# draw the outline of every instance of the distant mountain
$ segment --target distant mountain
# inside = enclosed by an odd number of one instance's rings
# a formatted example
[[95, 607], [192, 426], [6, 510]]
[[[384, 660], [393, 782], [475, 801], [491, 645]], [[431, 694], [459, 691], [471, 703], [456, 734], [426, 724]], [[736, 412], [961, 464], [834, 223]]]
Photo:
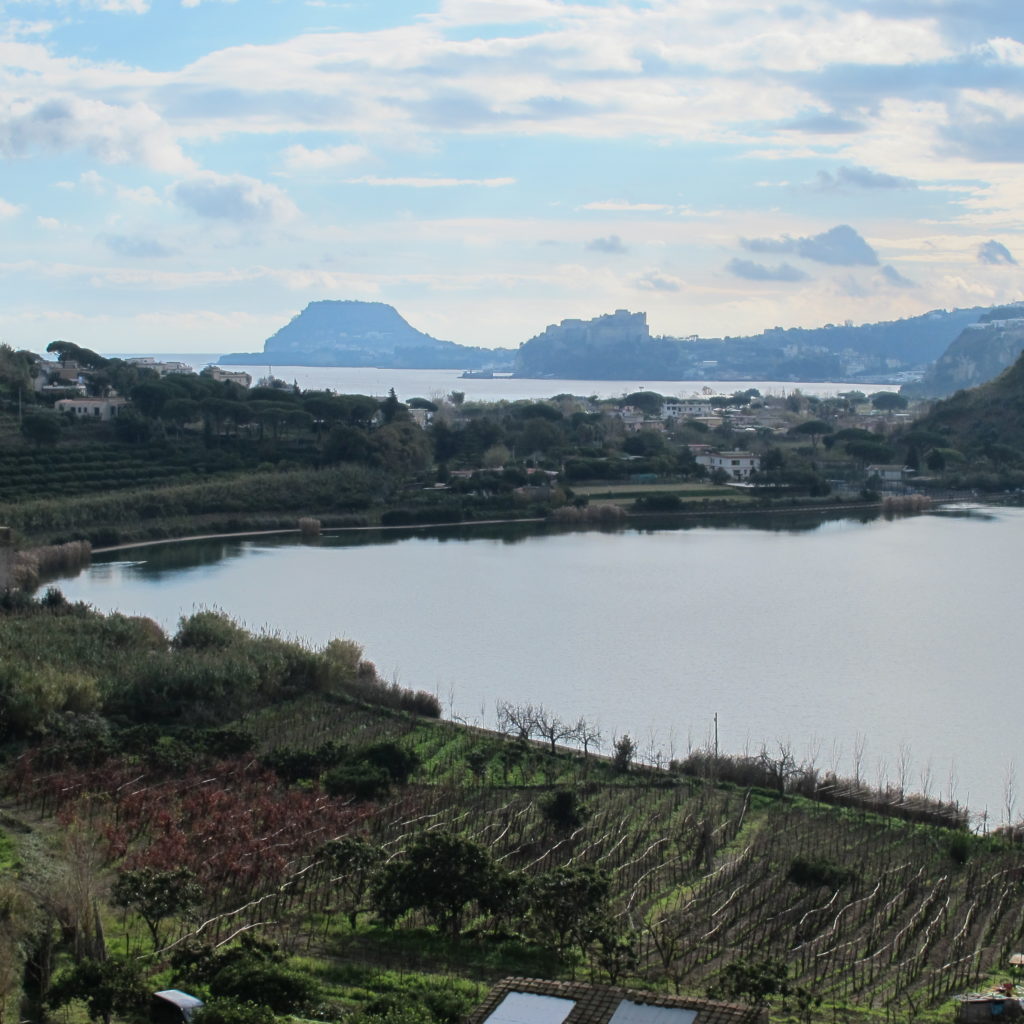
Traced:
[[755, 336], [714, 338], [651, 336], [645, 314], [621, 309], [589, 320], [567, 319], [549, 327], [514, 350], [471, 347], [437, 339], [413, 328], [390, 304], [349, 300], [315, 301], [265, 341], [263, 352], [222, 356], [222, 364], [260, 364], [480, 370], [512, 370], [520, 377], [572, 379], [750, 380], [888, 382], [912, 371], [919, 373], [941, 356], [966, 327], [991, 310], [984, 308], [931, 311], [914, 318], [856, 326], [828, 324], [818, 329], [772, 327]]
[[436, 339], [414, 328], [391, 306], [384, 303], [349, 300], [323, 300], [310, 303], [287, 324], [266, 340], [262, 353], [239, 353], [221, 357], [221, 364], [247, 364], [269, 362], [284, 365], [324, 366], [370, 366], [386, 368], [465, 369], [508, 369], [513, 355], [512, 350], [471, 347]]
[[901, 390], [906, 396], [914, 398], [940, 398], [948, 396], [959, 390], [974, 387], [991, 380], [1016, 361], [1024, 350], [1024, 303], [994, 308], [981, 316], [977, 322], [967, 326], [918, 383], [905, 385]]
[[770, 328], [756, 336], [704, 339], [694, 336], [686, 338], [652, 337], [644, 314], [621, 310], [589, 320], [562, 320], [524, 343], [515, 355], [515, 370], [518, 376], [578, 379], [652, 379], [675, 380], [710, 379], [762, 379], [804, 381], [829, 380], [879, 382], [892, 380], [896, 375], [923, 368], [939, 356], [960, 332], [987, 310], [978, 308], [952, 311], [936, 310], [908, 319], [855, 326], [829, 324], [821, 328]]

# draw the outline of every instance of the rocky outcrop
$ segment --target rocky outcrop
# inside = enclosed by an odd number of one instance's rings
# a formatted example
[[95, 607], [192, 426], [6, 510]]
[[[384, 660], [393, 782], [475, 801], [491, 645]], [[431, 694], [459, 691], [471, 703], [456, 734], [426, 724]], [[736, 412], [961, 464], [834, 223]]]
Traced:
[[223, 364], [240, 364], [271, 362], [283, 365], [342, 366], [374, 366], [390, 368], [451, 368], [456, 369], [505, 368], [512, 357], [508, 350], [493, 350], [461, 345], [437, 339], [414, 328], [390, 304], [352, 300], [322, 300], [310, 303], [287, 324], [265, 341], [263, 353], [240, 353], [220, 358]]
[[992, 380], [1014, 363], [1024, 350], [1024, 305], [1013, 307], [1001, 307], [984, 316], [977, 323], [967, 326], [920, 381], [903, 387], [902, 393], [911, 398], [944, 398], [960, 390], [978, 386]]

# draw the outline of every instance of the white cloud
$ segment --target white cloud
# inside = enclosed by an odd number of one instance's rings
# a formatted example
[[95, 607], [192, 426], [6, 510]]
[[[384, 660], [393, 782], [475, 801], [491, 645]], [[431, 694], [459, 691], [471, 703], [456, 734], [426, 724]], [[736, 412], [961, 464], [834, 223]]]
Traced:
[[52, 231], [61, 229], [63, 226], [60, 220], [56, 218], [41, 216], [39, 216], [35, 219], [38, 225], [45, 230]]
[[72, 95], [52, 95], [48, 98], [32, 101], [21, 98], [0, 100], [0, 154], [10, 157], [26, 157], [40, 152], [58, 153], [82, 148], [107, 164], [139, 164], [165, 173], [180, 173], [194, 167], [193, 162], [185, 157], [165, 124], [156, 112], [142, 102], [123, 106]]
[[915, 281], [908, 278], [891, 265], [888, 264], [881, 267], [881, 272], [883, 280], [888, 284], [897, 288], [914, 288], [918, 287]]
[[628, 251], [621, 238], [616, 233], [612, 235], [594, 238], [587, 242], [585, 247], [589, 250], [611, 254], [623, 254]]
[[444, 188], [451, 187], [473, 186], [491, 188], [510, 186], [516, 183], [516, 178], [502, 177], [483, 179], [468, 179], [445, 177], [397, 177], [389, 178], [373, 176], [364, 176], [357, 178], [344, 180], [348, 184], [362, 184], [378, 187]]
[[[787, 235], [780, 238], [749, 238], [741, 239], [742, 246], [749, 251], [756, 253], [793, 254], [809, 260], [837, 266], [878, 265], [878, 257], [874, 250], [855, 229], [847, 225], [839, 225], [817, 235], [795, 238]], [[746, 264], [750, 261], [733, 261]]]
[[991, 55], [997, 62], [1014, 66], [1024, 66], [1024, 43], [1012, 38], [998, 37], [987, 41], [984, 47], [979, 50], [984, 55]]
[[121, 186], [117, 186], [115, 191], [118, 199], [146, 206], [153, 206], [162, 205], [163, 201], [153, 188], [149, 186], [141, 186], [137, 188], [129, 188]]
[[677, 277], [665, 274], [659, 271], [652, 270], [636, 276], [632, 280], [633, 285], [642, 291], [659, 292], [679, 292], [685, 283]]
[[364, 146], [356, 144], [344, 144], [338, 146], [310, 149], [302, 145], [294, 145], [287, 148], [282, 154], [287, 168], [293, 171], [320, 170], [355, 163], [369, 156], [369, 150]]
[[293, 219], [299, 212], [286, 193], [278, 187], [244, 175], [222, 175], [207, 170], [170, 186], [169, 193], [175, 203], [201, 217], [238, 223], [280, 223]]
[[981, 244], [978, 249], [977, 256], [978, 262], [988, 265], [1017, 265], [1017, 260], [1005, 245], [995, 240], [990, 240]]
[[81, 6], [87, 9], [92, 9], [112, 13], [131, 13], [140, 14], [147, 13], [149, 9], [148, 0], [80, 0]]
[[16, 216], [22, 211], [23, 207], [19, 205], [0, 199], [0, 220], [4, 220], [12, 218]]
[[549, 0], [443, 0], [436, 21], [458, 25], [509, 24], [547, 20], [566, 13], [565, 5]]
[[626, 200], [603, 200], [583, 204], [579, 209], [598, 211], [621, 212], [669, 212], [673, 210], [672, 206], [664, 204], [631, 202]]

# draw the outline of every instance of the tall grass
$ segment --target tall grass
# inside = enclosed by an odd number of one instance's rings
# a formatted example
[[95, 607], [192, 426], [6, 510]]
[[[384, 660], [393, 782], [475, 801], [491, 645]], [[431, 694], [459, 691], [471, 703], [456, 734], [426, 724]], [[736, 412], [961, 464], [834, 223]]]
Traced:
[[90, 564], [92, 545], [87, 539], [26, 549], [15, 553], [11, 574], [11, 585], [18, 589], [29, 591], [36, 589], [45, 579], [76, 574]]

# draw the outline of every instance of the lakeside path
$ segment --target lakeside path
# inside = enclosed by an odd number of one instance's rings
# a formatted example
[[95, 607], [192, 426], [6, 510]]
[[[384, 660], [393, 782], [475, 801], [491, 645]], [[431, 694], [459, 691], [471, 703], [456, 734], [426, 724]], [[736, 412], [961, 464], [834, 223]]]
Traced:
[[[849, 503], [825, 506], [819, 505], [759, 508], [739, 510], [735, 509], [684, 510], [670, 513], [630, 513], [623, 525], [640, 520], [674, 518], [687, 519], [732, 517], [752, 515], [780, 514], [787, 515], [809, 513], [823, 515], [839, 512], [882, 511], [882, 503]], [[94, 555], [104, 554], [144, 547], [184, 543], [196, 541], [291, 535], [302, 533], [299, 528], [278, 529], [199, 534], [179, 537], [136, 541], [118, 545], [91, 549]], [[374, 525], [324, 528], [321, 534], [334, 533], [340, 534], [379, 531], [408, 531], [445, 529], [481, 526], [552, 523], [550, 519], [543, 517], [530, 518], [475, 520], [456, 523], [385, 525]], [[551, 525], [582, 526], [599, 524], [553, 524]]]

